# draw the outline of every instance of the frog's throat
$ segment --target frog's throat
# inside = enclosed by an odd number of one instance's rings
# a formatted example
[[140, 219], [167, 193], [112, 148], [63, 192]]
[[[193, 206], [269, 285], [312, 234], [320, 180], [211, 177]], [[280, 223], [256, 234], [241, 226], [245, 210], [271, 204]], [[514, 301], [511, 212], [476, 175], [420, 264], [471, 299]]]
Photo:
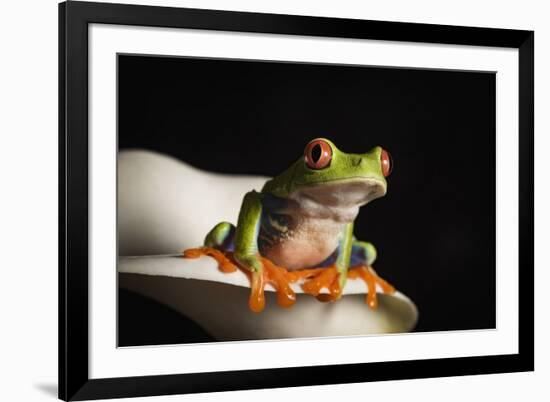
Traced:
[[322, 213], [328, 213], [335, 214], [339, 217], [338, 221], [347, 222], [354, 220], [360, 207], [368, 203], [377, 198], [384, 196], [386, 192], [386, 184], [378, 179], [360, 177], [362, 178], [356, 178], [337, 180], [299, 186], [289, 194], [288, 198], [298, 203], [305, 212], [309, 211], [314, 215]]

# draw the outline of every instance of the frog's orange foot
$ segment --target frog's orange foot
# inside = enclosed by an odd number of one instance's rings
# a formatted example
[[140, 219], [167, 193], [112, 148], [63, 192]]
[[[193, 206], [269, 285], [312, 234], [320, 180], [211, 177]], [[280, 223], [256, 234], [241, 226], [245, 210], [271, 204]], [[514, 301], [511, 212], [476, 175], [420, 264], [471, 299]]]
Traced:
[[288, 271], [284, 268], [276, 265], [266, 258], [258, 256], [264, 268], [260, 271], [251, 272], [250, 267], [243, 266], [238, 263], [231, 252], [223, 252], [217, 249], [209, 247], [200, 247], [198, 248], [188, 249], [183, 252], [184, 258], [198, 258], [201, 256], [209, 256], [215, 259], [218, 263], [220, 271], [227, 273], [234, 272], [239, 268], [249, 277], [251, 284], [251, 293], [249, 299], [249, 305], [251, 309], [256, 312], [261, 312], [265, 306], [265, 297], [264, 292], [266, 284], [271, 284], [275, 289], [277, 293], [277, 301], [280, 306], [285, 307], [290, 307], [296, 302], [296, 296], [290, 284], [298, 279], [290, 275]]
[[279, 306], [287, 308], [292, 306], [296, 301], [296, 295], [290, 284], [294, 281], [289, 272], [284, 268], [276, 265], [267, 258], [259, 256], [263, 266], [262, 271], [251, 272], [251, 292], [249, 300], [249, 306], [253, 312], [261, 312], [265, 306], [265, 297], [264, 293], [265, 285], [269, 283], [274, 287], [277, 293], [277, 302]]
[[382, 289], [383, 293], [388, 294], [395, 292], [395, 288], [386, 281], [377, 275], [375, 270], [368, 266], [362, 265], [351, 268], [348, 272], [348, 278], [353, 279], [361, 278], [366, 283], [368, 290], [366, 301], [367, 305], [372, 309], [376, 309], [378, 305], [377, 294], [377, 284]]
[[[295, 271], [306, 277], [307, 281], [302, 284], [302, 288], [305, 293], [315, 296], [320, 301], [327, 302], [336, 300], [341, 297], [342, 290], [339, 284], [339, 273], [336, 266], [334, 265], [324, 268], [317, 268], [309, 270]], [[329, 293], [321, 293], [321, 289], [327, 289]]]
[[235, 272], [237, 269], [237, 265], [230, 259], [232, 258], [231, 253], [225, 253], [217, 249], [209, 247], [201, 247], [197, 248], [188, 249], [183, 252], [183, 256], [186, 258], [198, 258], [202, 256], [209, 256], [213, 258], [218, 262], [218, 266], [220, 270], [225, 273]]

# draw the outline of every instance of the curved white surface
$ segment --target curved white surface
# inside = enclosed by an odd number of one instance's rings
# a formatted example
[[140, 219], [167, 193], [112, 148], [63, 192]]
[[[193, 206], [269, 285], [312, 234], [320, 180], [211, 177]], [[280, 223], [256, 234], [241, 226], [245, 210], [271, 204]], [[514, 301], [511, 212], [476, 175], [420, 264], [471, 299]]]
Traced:
[[121, 257], [119, 261], [119, 283], [122, 287], [132, 290], [162, 303], [190, 318], [218, 340], [279, 339], [305, 337], [361, 335], [380, 333], [406, 332], [413, 328], [417, 319], [417, 309], [407, 297], [398, 292], [391, 295], [378, 294], [379, 306], [374, 311], [365, 304], [365, 285], [359, 280], [349, 280], [341, 299], [332, 303], [323, 303], [311, 296], [303, 293], [298, 284], [292, 284], [297, 296], [296, 303], [289, 309], [278, 307], [273, 287], [266, 288], [266, 308], [260, 313], [254, 313], [248, 308], [249, 285], [248, 278], [240, 271], [228, 274], [220, 272], [215, 261], [207, 257], [191, 260], [173, 256]]
[[183, 249], [201, 245], [205, 236], [212, 227], [221, 221], [236, 222], [242, 199], [245, 193], [254, 189], [260, 190], [268, 177], [218, 174], [202, 171], [171, 157], [150, 151], [138, 150], [119, 151], [118, 162], [118, 255], [144, 255], [177, 254]]

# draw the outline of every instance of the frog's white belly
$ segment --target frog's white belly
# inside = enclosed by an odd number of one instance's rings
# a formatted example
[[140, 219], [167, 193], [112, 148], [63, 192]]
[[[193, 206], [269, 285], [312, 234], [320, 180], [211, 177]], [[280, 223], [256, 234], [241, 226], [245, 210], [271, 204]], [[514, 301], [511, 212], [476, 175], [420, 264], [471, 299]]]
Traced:
[[309, 217], [295, 221], [291, 228], [274, 241], [267, 251], [263, 255], [278, 265], [293, 270], [316, 266], [324, 261], [335, 251], [338, 246], [339, 240], [344, 224], [330, 219], [322, 219]]

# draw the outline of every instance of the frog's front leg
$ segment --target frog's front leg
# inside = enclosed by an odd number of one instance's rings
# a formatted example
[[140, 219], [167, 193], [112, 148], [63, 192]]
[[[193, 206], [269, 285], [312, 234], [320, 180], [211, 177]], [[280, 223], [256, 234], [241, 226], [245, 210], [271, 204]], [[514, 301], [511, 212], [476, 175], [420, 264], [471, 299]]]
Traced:
[[249, 276], [251, 283], [251, 292], [249, 300], [249, 307], [256, 312], [262, 311], [265, 306], [264, 288], [267, 283], [273, 285], [277, 292], [277, 302], [283, 307], [290, 307], [295, 303], [296, 299], [295, 293], [290, 286], [290, 282], [300, 279], [290, 275], [286, 269], [275, 265], [269, 260], [260, 255], [257, 242], [262, 215], [262, 194], [253, 191], [246, 194], [243, 200], [238, 220], [237, 227], [227, 222], [222, 222], [216, 225], [206, 236], [203, 247], [188, 249], [182, 254], [187, 258], [197, 258], [203, 255], [210, 256], [218, 262], [220, 270], [224, 272], [233, 272], [238, 268], [236, 264]]
[[278, 304], [284, 307], [289, 307], [294, 304], [296, 298], [295, 294], [290, 285], [288, 274], [287, 270], [274, 264], [269, 260], [260, 255], [257, 242], [261, 223], [262, 213], [262, 194], [253, 191], [246, 194], [243, 201], [238, 220], [235, 236], [235, 244], [234, 257], [238, 264], [250, 272], [251, 280], [251, 292], [249, 300], [249, 306], [254, 312], [259, 312], [263, 310], [265, 306], [265, 300], [264, 289], [266, 284], [270, 283], [276, 288]]
[[187, 249], [183, 253], [184, 258], [198, 258], [203, 255], [209, 256], [215, 259], [218, 263], [219, 269], [223, 272], [228, 273], [236, 271], [237, 267], [231, 259], [230, 255], [232, 251], [232, 246], [235, 230], [235, 226], [228, 222], [220, 222], [208, 233], [204, 241], [204, 247]]
[[[340, 235], [338, 249], [336, 250], [337, 256], [333, 264], [321, 270], [317, 270], [309, 280], [302, 285], [302, 289], [307, 293], [314, 295], [321, 301], [332, 301], [340, 298], [347, 279], [352, 251], [353, 239], [353, 221], [345, 225]], [[327, 289], [329, 293], [327, 294], [320, 293], [323, 288]]]

